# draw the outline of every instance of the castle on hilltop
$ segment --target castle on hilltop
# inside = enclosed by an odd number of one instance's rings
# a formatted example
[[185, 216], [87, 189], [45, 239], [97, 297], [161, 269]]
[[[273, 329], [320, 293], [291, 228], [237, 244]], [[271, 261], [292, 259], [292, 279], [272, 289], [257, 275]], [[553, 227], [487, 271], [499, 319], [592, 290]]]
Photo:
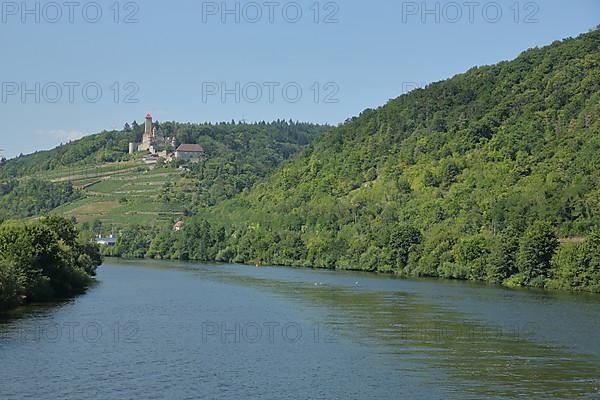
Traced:
[[145, 119], [145, 129], [142, 140], [142, 143], [129, 143], [129, 154], [132, 154], [138, 151], [147, 151], [152, 154], [156, 154], [156, 147], [161, 146], [169, 145], [175, 148], [176, 146], [176, 137], [165, 137], [159, 136], [157, 128], [153, 125], [152, 116], [148, 113]]
[[[146, 164], [156, 164], [161, 157], [168, 162], [176, 159], [194, 163], [198, 162], [205, 157], [205, 152], [202, 146], [198, 144], [182, 144], [177, 148], [176, 137], [166, 137], [159, 135], [157, 127], [153, 125], [152, 116], [147, 114], [145, 120], [145, 126], [142, 143], [129, 142], [129, 154], [133, 154], [140, 151], [145, 151], [149, 153], [143, 160]], [[157, 151], [157, 147], [162, 147], [162, 151]]]

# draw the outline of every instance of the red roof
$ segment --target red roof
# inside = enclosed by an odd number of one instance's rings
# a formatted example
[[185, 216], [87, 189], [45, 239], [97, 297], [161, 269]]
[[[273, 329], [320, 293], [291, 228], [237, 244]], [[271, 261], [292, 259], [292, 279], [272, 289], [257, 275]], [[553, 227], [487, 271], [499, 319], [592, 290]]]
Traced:
[[149, 112], [146, 116], [146, 119], [152, 119], [152, 117], [150, 113]]
[[203, 147], [197, 144], [181, 144], [177, 149], [176, 151], [183, 152], [191, 152], [204, 153], [204, 151]]

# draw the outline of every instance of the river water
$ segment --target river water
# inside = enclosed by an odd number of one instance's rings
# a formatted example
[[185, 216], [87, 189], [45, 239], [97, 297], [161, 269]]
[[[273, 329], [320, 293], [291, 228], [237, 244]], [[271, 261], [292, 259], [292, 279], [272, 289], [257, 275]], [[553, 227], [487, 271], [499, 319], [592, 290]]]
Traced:
[[600, 296], [508, 289], [466, 283], [429, 280], [403, 280], [372, 274], [297, 269], [143, 261], [129, 262], [110, 260], [99, 269], [98, 282], [83, 296], [58, 304], [24, 307], [0, 319], [0, 399], [279, 399], [534, 399], [600, 399]]

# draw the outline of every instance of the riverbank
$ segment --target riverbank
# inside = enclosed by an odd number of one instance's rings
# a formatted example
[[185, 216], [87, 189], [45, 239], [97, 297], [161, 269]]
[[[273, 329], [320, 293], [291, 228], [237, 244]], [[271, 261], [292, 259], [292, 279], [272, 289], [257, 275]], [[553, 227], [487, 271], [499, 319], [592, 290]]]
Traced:
[[513, 287], [530, 287], [577, 291], [600, 292], [600, 229], [591, 229], [584, 242], [560, 244], [555, 226], [548, 222], [537, 221], [520, 230], [511, 228], [494, 235], [441, 237], [432, 243], [418, 227], [407, 225], [395, 225], [389, 230], [380, 233], [381, 239], [376, 247], [356, 239], [349, 243], [347, 238], [338, 240], [331, 237], [324, 237], [317, 240], [299, 230], [285, 231], [250, 224], [247, 228], [210, 221], [200, 216], [186, 218], [179, 230], [170, 225], [150, 226], [133, 226], [121, 229], [115, 246], [103, 248], [103, 254], [128, 258], [143, 258], [253, 264], [258, 262], [262, 264], [392, 273], [400, 276], [433, 277], [462, 280], [481, 281]]
[[570, 293], [577, 293], [595, 295], [600, 293], [600, 288], [588, 288], [561, 286], [560, 282], [549, 278], [543, 287], [538, 287], [521, 284], [520, 280], [515, 278], [501, 282], [495, 282], [483, 280], [461, 279], [457, 278], [423, 275], [413, 275], [391, 270], [383, 271], [370, 271], [358, 268], [327, 268], [311, 266], [301, 263], [294, 265], [287, 265], [274, 263], [250, 262], [238, 262], [219, 260], [199, 260], [163, 259], [151, 257], [123, 257], [104, 252], [106, 259], [110, 260], [132, 262], [144, 260], [159, 262], [163, 261], [170, 262], [178, 262], [182, 261], [192, 263], [202, 262], [207, 263], [213, 263], [216, 265], [225, 265], [233, 263], [250, 267], [274, 267], [289, 268], [303, 270], [314, 270], [352, 272], [396, 277], [402, 279], [410, 279], [408, 280], [422, 279], [445, 282], [460, 282], [479, 283], [484, 287], [497, 288], [540, 290], [547, 292]]
[[49, 216], [30, 222], [7, 221], [0, 225], [0, 313], [26, 303], [51, 301], [80, 294], [92, 283], [97, 267], [103, 263], [98, 245], [78, 241], [79, 234], [72, 221], [56, 216]]

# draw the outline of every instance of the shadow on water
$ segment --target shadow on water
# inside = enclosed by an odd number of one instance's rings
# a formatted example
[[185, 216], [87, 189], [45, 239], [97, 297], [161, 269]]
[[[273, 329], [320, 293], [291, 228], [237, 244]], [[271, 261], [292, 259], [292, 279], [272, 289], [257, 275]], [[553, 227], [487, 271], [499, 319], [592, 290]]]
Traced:
[[79, 296], [83, 296], [89, 291], [94, 289], [99, 283], [95, 278], [85, 289], [84, 289], [79, 293], [71, 296], [55, 299], [51, 301], [32, 303], [24, 304], [9, 310], [0, 311], [0, 332], [6, 326], [13, 322], [27, 317], [31, 318], [35, 318], [48, 315], [55, 312], [76, 302]]

